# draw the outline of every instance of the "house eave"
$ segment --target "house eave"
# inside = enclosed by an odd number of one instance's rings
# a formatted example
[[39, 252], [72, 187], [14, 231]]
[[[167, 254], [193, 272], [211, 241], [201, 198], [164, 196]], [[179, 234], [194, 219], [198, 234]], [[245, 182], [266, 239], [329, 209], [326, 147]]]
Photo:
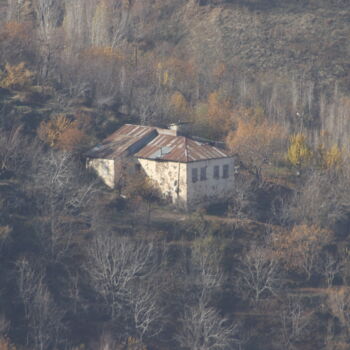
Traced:
[[233, 156], [231, 157], [225, 157], [209, 158], [197, 160], [187, 161], [172, 160], [157, 158], [139, 157], [134, 157], [137, 159], [142, 159], [154, 161], [163, 162], [184, 163], [183, 164], [202, 162], [205, 161], [215, 160], [228, 159], [232, 159], [235, 157]]

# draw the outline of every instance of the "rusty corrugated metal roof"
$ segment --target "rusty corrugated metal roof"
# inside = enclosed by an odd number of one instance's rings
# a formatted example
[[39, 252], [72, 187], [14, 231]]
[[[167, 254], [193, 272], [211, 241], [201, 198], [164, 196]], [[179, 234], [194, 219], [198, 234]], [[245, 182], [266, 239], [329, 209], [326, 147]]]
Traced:
[[100, 144], [95, 147], [84, 155], [91, 158], [114, 159], [124, 155], [131, 155], [130, 151], [138, 142], [140, 148], [136, 149], [134, 156], [138, 158], [155, 159], [169, 161], [183, 162], [185, 163], [209, 159], [213, 159], [229, 157], [229, 154], [223, 150], [205, 143], [199, 142], [183, 136], [175, 136], [172, 130], [156, 128], [155, 127], [126, 124], [109, 136]]
[[203, 143], [198, 142], [186, 137], [178, 136], [159, 135], [144, 147], [140, 151], [135, 154], [135, 157], [142, 158], [163, 160], [181, 162], [185, 163], [209, 159], [225, 158], [230, 155], [225, 151], [216, 147]]
[[125, 124], [125, 125], [112, 134], [104, 140], [98, 145], [93, 148], [84, 155], [91, 158], [110, 159], [114, 159], [120, 156], [127, 154], [128, 150], [136, 143], [140, 141], [148, 136], [153, 132], [157, 135], [156, 128], [145, 126], [133, 125], [129, 124]]
[[104, 140], [109, 141], [113, 141], [117, 140], [121, 137], [128, 136], [128, 137], [132, 137], [136, 139], [142, 138], [142, 137], [155, 130], [156, 128], [148, 126], [135, 125], [129, 124], [125, 124], [120, 128]]

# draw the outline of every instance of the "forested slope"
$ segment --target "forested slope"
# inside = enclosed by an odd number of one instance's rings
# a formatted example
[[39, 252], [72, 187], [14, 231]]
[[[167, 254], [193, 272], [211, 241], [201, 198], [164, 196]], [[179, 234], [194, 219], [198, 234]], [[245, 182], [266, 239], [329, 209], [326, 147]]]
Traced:
[[[320, 132], [329, 132], [333, 143], [341, 142], [347, 147], [348, 120], [349, 62], [349, 9], [346, 1], [198, 1], [194, 0], [158, 1], [99, 1], [55, 2], [40, 7], [40, 1], [26, 1], [22, 2], [10, 1], [8, 7], [4, 1], [3, 6], [8, 23], [3, 35], [7, 40], [2, 47], [2, 60], [19, 62], [25, 60], [40, 65], [40, 79], [52, 81], [63, 90], [68, 98], [83, 95], [99, 106], [115, 106], [121, 111], [127, 111], [147, 121], [180, 118], [171, 114], [167, 109], [174, 93], [181, 93], [185, 103], [194, 108], [206, 102], [210, 93], [217, 92], [235, 108], [240, 105], [262, 107], [270, 118], [288, 126], [292, 130], [304, 128], [312, 143], [317, 146]], [[11, 23], [21, 23], [22, 27], [11, 28]], [[301, 120], [296, 117], [296, 113], [303, 116]], [[190, 118], [182, 112], [182, 118]]]
[[[350, 348], [350, 170], [349, 166], [350, 94], [350, 8], [348, 0], [100, 0], [0, 0], [0, 350], [43, 350], [281, 350], [344, 350]], [[180, 212], [163, 200], [156, 186], [141, 175], [127, 176], [119, 169], [115, 190], [107, 188], [96, 175], [85, 168], [84, 152], [125, 123], [165, 126], [178, 120], [187, 122], [187, 133], [223, 143], [236, 159], [237, 172], [229, 201], [206, 205], [192, 212]]]

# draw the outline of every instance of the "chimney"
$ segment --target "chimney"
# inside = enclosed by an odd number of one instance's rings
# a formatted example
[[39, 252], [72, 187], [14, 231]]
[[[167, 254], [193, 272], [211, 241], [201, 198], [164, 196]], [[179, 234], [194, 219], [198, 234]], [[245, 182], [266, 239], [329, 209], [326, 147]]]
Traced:
[[189, 130], [188, 129], [189, 122], [176, 122], [178, 123], [173, 123], [168, 126], [168, 128], [176, 133], [176, 136], [183, 135], [187, 135]]
[[180, 128], [179, 124], [178, 123], [174, 123], [169, 125], [169, 129], [175, 131], [176, 135], [177, 136], [178, 136]]

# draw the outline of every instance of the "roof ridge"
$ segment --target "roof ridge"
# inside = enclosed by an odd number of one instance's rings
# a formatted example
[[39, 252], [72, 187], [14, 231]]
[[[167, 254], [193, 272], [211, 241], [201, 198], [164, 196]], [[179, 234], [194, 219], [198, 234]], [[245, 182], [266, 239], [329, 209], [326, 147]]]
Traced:
[[184, 137], [185, 143], [185, 158], [186, 162], [188, 162], [188, 158], [187, 143], [187, 139], [188, 138]]

